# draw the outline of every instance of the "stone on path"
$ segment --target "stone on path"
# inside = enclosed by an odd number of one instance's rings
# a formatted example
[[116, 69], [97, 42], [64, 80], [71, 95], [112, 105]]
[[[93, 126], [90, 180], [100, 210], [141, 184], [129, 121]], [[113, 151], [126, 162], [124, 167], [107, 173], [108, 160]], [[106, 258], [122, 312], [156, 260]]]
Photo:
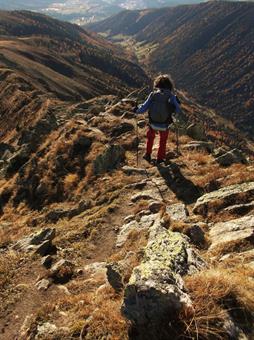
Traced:
[[249, 238], [254, 238], [254, 215], [249, 216], [245, 216], [241, 218], [236, 219], [225, 222], [219, 222], [214, 224], [211, 228], [209, 233], [211, 244], [210, 249], [211, 249], [219, 245], [227, 242], [245, 240]]

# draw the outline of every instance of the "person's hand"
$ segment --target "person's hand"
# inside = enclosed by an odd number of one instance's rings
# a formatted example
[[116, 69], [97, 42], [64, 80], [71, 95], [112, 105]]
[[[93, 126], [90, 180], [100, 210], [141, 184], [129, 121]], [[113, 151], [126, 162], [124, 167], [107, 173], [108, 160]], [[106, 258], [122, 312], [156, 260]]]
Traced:
[[138, 106], [136, 106], [133, 108], [133, 112], [136, 113], [138, 109]]

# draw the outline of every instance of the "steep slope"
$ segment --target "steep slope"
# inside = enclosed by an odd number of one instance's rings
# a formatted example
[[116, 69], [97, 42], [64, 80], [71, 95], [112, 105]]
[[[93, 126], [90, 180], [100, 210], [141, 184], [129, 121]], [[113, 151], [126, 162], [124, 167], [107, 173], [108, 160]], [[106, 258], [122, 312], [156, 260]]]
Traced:
[[[207, 148], [223, 144], [221, 140], [214, 139], [214, 144], [196, 145], [186, 134], [180, 136], [180, 154], [176, 152], [176, 140], [174, 132], [169, 133], [167, 163], [158, 167], [147, 164], [142, 158], [145, 146], [146, 124], [142, 116], [138, 118], [139, 134], [138, 165], [136, 156], [137, 140], [135, 133], [135, 116], [132, 111], [133, 103], [114, 96], [102, 96], [76, 104], [62, 103], [61, 107], [49, 105], [48, 115], [27, 130], [24, 126], [9, 143], [0, 143], [1, 160], [0, 273], [0, 324], [1, 334], [7, 339], [17, 338], [24, 339], [31, 338], [92, 339], [107, 336], [117, 339], [134, 339], [145, 334], [150, 338], [162, 340], [173, 334], [184, 339], [194, 337], [198, 329], [200, 339], [205, 339], [211, 334], [216, 339], [229, 336], [232, 329], [247, 336], [252, 336], [253, 308], [253, 268], [253, 239], [251, 235], [253, 227], [253, 164], [233, 164], [228, 167], [221, 167]], [[187, 102], [181, 97], [186, 111], [191, 117], [192, 111], [203, 113], [206, 109]], [[218, 222], [224, 222], [226, 242], [221, 244], [222, 236], [218, 234]], [[235, 228], [238, 218], [240, 226], [235, 239]], [[232, 228], [227, 227], [226, 222], [232, 223]], [[201, 248], [204, 260], [199, 253]]]
[[124, 35], [125, 42], [131, 36], [130, 44], [136, 43], [136, 52], [140, 60], [144, 61], [157, 72], [170, 72], [176, 81], [178, 86], [184, 89], [197, 98], [202, 103], [214, 109], [220, 114], [232, 120], [236, 126], [249, 133], [252, 139], [254, 130], [253, 119], [253, 106], [254, 48], [252, 42], [254, 38], [253, 20], [254, 12], [254, 4], [250, 2], [226, 2], [216, 1], [197, 5], [181, 6], [160, 10], [134, 11], [126, 11], [116, 16], [90, 26], [90, 28], [98, 32], [106, 32], [111, 39], [120, 34]]
[[18, 71], [18, 75], [26, 78], [38, 90], [52, 93], [59, 98], [66, 99], [87, 98], [98, 94], [109, 93], [122, 90], [127, 86], [140, 86], [147, 78], [140, 68], [121, 58], [113, 46], [102, 39], [88, 33], [77, 26], [55, 20], [46, 16], [29, 12], [0, 12], [1, 52], [0, 58], [2, 67]]
[[[253, 312], [254, 308], [253, 285], [253, 216], [254, 164], [253, 153], [248, 157], [239, 150], [230, 150], [230, 143], [249, 149], [248, 145], [211, 110], [197, 104], [180, 90], [179, 95], [188, 122], [178, 130], [171, 126], [168, 144], [167, 158], [164, 164], [154, 166], [143, 159], [147, 126], [147, 116], [134, 114], [135, 95], [140, 103], [148, 93], [139, 88], [135, 91], [116, 75], [112, 76], [106, 92], [122, 83], [119, 93], [99, 95], [90, 99], [76, 98], [62, 81], [66, 78], [55, 78], [55, 87], [50, 86], [45, 68], [39, 77], [46, 82], [39, 87], [35, 66], [32, 72], [27, 65], [32, 66], [30, 57], [15, 64], [11, 53], [32, 53], [38, 68], [50, 61], [50, 70], [53, 66], [51, 57], [58, 54], [61, 61], [66, 60], [66, 50], [61, 50], [61, 45], [51, 35], [46, 56], [39, 53], [46, 43], [42, 36], [28, 37], [29, 45], [19, 45], [19, 39], [5, 36], [8, 48], [4, 49], [6, 66], [1, 67], [0, 167], [0, 337], [4, 339], [62, 339], [142, 339], [161, 340], [173, 338], [213, 339], [253, 337]], [[87, 79], [87, 87], [100, 85], [101, 78], [95, 73], [92, 86]], [[99, 70], [103, 70], [109, 60], [101, 58]], [[62, 85], [64, 95], [68, 100], [59, 99]], [[139, 69], [129, 63], [131, 73]], [[122, 98], [126, 92], [133, 92], [128, 98]], [[58, 72], [67, 72], [62, 64]], [[201, 127], [196, 124], [201, 118], [204, 123]], [[154, 156], [158, 148], [157, 141], [154, 146]], [[100, 89], [95, 88], [94, 93], [100, 93]]]

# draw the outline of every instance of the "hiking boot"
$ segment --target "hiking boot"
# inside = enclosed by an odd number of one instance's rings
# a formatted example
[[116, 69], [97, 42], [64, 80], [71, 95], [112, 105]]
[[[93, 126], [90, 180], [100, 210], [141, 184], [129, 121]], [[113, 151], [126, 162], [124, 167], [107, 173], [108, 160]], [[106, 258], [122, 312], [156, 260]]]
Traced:
[[159, 165], [163, 163], [164, 162], [166, 161], [163, 159], [157, 159], [156, 161], [156, 165]]
[[151, 155], [149, 154], [145, 154], [143, 157], [143, 159], [147, 160], [146, 161], [150, 163], [151, 161]]

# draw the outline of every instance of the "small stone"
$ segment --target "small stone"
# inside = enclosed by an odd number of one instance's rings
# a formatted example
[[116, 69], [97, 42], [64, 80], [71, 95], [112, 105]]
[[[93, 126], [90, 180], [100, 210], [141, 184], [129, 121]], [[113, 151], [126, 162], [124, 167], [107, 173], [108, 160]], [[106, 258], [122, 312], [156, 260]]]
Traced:
[[49, 287], [51, 283], [50, 281], [46, 279], [44, 279], [40, 280], [40, 281], [36, 283], [36, 286], [39, 291], [46, 291]]

